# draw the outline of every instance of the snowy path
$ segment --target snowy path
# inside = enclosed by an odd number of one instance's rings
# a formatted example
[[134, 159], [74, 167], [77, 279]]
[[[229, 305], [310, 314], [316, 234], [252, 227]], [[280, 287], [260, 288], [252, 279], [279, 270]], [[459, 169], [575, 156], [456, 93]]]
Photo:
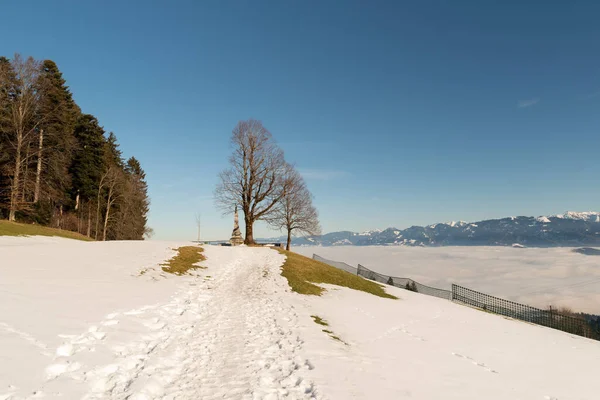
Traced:
[[[382, 299], [366, 293], [328, 285], [324, 296], [306, 296], [292, 293], [280, 269], [285, 258], [277, 252], [266, 248], [244, 248], [205, 247], [205, 268], [183, 277], [164, 273], [158, 264], [174, 255], [173, 249], [189, 243], [140, 242], [120, 243], [85, 243], [47, 238], [0, 238], [0, 400], [76, 399], [183, 400], [224, 399], [437, 400], [597, 400], [600, 389], [596, 368], [600, 353], [600, 342], [482, 312], [443, 300], [392, 287], [385, 288], [400, 300]], [[315, 323], [310, 315], [316, 315], [329, 322], [327, 327]]]
[[244, 248], [239, 249], [206, 247], [207, 259], [203, 264], [207, 266], [195, 279], [185, 278], [185, 286], [168, 302], [110, 314], [80, 335], [63, 335], [64, 343], [57, 348], [55, 357], [45, 370], [45, 382], [28, 396], [6, 394], [0, 398], [18, 399], [22, 398], [145, 399], [299, 399], [317, 397], [312, 384], [304, 377], [313, 366], [301, 356], [302, 342], [296, 333], [298, 315], [292, 306], [280, 298], [287, 293], [286, 282], [278, 270], [284, 258], [272, 250]]

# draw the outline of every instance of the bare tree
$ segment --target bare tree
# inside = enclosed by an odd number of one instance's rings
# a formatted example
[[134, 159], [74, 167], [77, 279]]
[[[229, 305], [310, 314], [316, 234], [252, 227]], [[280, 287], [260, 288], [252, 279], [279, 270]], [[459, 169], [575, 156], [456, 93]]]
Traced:
[[39, 140], [37, 160], [36, 173], [35, 185], [34, 194], [34, 203], [38, 203], [40, 196], [40, 189], [41, 181], [42, 163], [43, 141], [44, 137], [43, 132], [45, 131], [41, 128], [39, 135]]
[[231, 140], [233, 152], [229, 160], [231, 166], [219, 174], [220, 181], [215, 190], [215, 200], [217, 205], [226, 214], [231, 213], [238, 204], [244, 213], [245, 231], [245, 244], [254, 244], [253, 225], [256, 220], [266, 219], [283, 196], [285, 191], [284, 171], [286, 167], [283, 151], [277, 146], [268, 130], [258, 121], [252, 119], [245, 121], [240, 121], [233, 130]]
[[280, 230], [285, 230], [287, 234], [286, 250], [290, 251], [291, 243], [291, 238], [294, 233], [300, 233], [306, 235], [320, 235], [321, 231], [318, 217], [318, 213], [312, 202], [312, 196], [307, 187], [303, 178], [295, 169], [290, 166], [286, 169], [285, 179], [287, 186], [285, 193], [280, 202], [275, 208], [273, 213], [268, 217], [267, 222], [273, 227]]
[[13, 159], [9, 174], [11, 178], [10, 199], [9, 220], [14, 221], [17, 212], [25, 200], [24, 195], [20, 200], [19, 195], [26, 186], [26, 175], [22, 176], [23, 168], [28, 165], [32, 158], [37, 156], [37, 152], [30, 152], [38, 130], [39, 122], [37, 111], [39, 104], [39, 93], [37, 86], [40, 69], [40, 64], [32, 58], [24, 59], [17, 53], [11, 63], [13, 76], [9, 76], [8, 72], [4, 71], [0, 77], [2, 81], [12, 80], [14, 85], [10, 100], [5, 105], [9, 112], [2, 114], [6, 120], [0, 121], [7, 129], [7, 136], [6, 141], [10, 146]]
[[118, 186], [120, 182], [120, 177], [118, 168], [114, 166], [110, 166], [106, 173], [106, 186], [107, 190], [106, 207], [104, 221], [103, 231], [103, 235], [102, 240], [106, 241], [108, 225], [110, 214], [111, 208], [117, 200], [119, 196]]

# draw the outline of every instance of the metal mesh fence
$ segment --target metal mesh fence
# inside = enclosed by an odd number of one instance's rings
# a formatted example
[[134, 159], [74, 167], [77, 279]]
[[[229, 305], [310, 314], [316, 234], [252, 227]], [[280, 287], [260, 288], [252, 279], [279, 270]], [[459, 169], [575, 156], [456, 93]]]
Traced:
[[453, 284], [451, 300], [490, 312], [544, 326], [556, 329], [584, 337], [600, 340], [600, 328], [597, 321], [586, 320], [583, 316], [564, 315], [552, 309], [544, 310], [525, 305], [475, 291], [458, 285]]
[[358, 264], [357, 274], [371, 280], [394, 286], [416, 292], [449, 300], [452, 298], [452, 292], [448, 290], [440, 289], [421, 284], [409, 278], [394, 277], [378, 273]]
[[349, 272], [353, 274], [357, 274], [357, 268], [351, 266], [351, 265], [341, 262], [326, 259], [315, 254], [313, 254], [313, 259], [324, 263], [342, 270]]
[[357, 269], [345, 263], [329, 260], [314, 254], [312, 258], [332, 266], [377, 282], [436, 297], [445, 299], [484, 310], [493, 313], [563, 331], [595, 340], [600, 340], [600, 319], [596, 316], [588, 316], [581, 314], [565, 314], [553, 309], [544, 310], [507, 300], [483, 293], [454, 284], [451, 291], [432, 287], [421, 284], [409, 278], [394, 277], [378, 273], [359, 264]]

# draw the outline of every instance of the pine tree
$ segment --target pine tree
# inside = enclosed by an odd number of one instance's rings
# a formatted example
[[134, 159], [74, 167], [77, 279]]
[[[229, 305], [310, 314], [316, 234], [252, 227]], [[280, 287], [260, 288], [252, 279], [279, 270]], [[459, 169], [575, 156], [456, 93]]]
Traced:
[[[71, 164], [76, 141], [74, 134], [75, 125], [80, 114], [80, 110], [73, 100], [72, 95], [57, 65], [52, 60], [45, 60], [42, 64], [42, 70], [39, 82], [39, 89], [41, 93], [41, 101], [40, 110], [41, 118], [36, 171], [36, 180], [34, 194], [34, 202], [38, 203], [38, 213], [40, 209], [49, 208], [52, 212], [55, 206], [61, 207], [68, 202], [68, 193], [71, 187], [71, 176], [67, 173]], [[50, 223], [48, 221], [44, 221], [38, 216], [38, 222]]]
[[120, 169], [124, 169], [124, 163], [122, 155], [122, 151], [120, 150], [116, 135], [112, 132], [110, 132], [105, 145], [106, 150], [105, 155], [106, 158], [105, 163], [108, 165], [114, 165], [120, 168]]
[[107, 136], [94, 115], [81, 113], [57, 65], [51, 60], [39, 62], [30, 57], [26, 59], [17, 54], [13, 60], [0, 56], [0, 218], [18, 219], [25, 222], [32, 221], [45, 225], [53, 223], [60, 228], [78, 231], [92, 237], [105, 240], [124, 239], [142, 239], [153, 231], [146, 226], [149, 203], [145, 174], [138, 160], [131, 156], [125, 163], [115, 134], [111, 132]]
[[[84, 212], [87, 212], [87, 235], [91, 236], [91, 225], [92, 204], [98, 196], [100, 181], [106, 168], [104, 163], [105, 147], [104, 129], [99, 125], [97, 120], [94, 116], [87, 114], [83, 114], [79, 118], [74, 130], [74, 134], [77, 144], [73, 156], [72, 163], [69, 170], [72, 180], [71, 198], [74, 202], [74, 209], [78, 214], [78, 224], [76, 230], [82, 232], [83, 223], [81, 218]], [[84, 202], [87, 208], [83, 209]]]
[[10, 205], [11, 181], [11, 167], [9, 163], [14, 157], [14, 148], [9, 144], [11, 126], [10, 121], [10, 116], [11, 104], [14, 100], [16, 95], [16, 81], [14, 72], [10, 60], [5, 57], [0, 57], [0, 218], [7, 218]]
[[128, 175], [130, 186], [129, 204], [130, 216], [129, 228], [127, 234], [123, 239], [142, 240], [148, 232], [147, 227], [147, 217], [150, 203], [147, 191], [148, 189], [145, 179], [145, 174], [139, 162], [135, 157], [131, 157], [127, 162], [125, 169]]

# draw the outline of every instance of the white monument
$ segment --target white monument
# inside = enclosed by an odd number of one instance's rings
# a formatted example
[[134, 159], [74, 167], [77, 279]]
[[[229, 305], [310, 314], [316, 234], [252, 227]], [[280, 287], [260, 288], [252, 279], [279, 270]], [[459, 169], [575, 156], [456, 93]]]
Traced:
[[244, 242], [239, 226], [239, 219], [238, 217], [237, 204], [235, 208], [234, 219], [234, 227], [231, 238], [230, 237], [230, 242], [232, 246], [235, 246], [243, 244]]

